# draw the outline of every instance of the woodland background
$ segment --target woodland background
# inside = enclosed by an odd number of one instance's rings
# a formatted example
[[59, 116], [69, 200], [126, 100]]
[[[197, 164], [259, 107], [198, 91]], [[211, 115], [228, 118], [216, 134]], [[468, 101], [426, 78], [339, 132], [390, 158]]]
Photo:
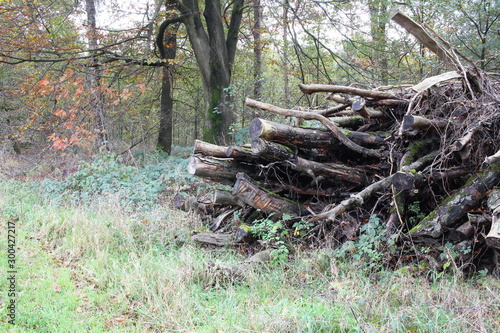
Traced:
[[[496, 0], [405, 1], [283, 0], [201, 0], [0, 0], [0, 235], [6, 241], [8, 228], [15, 225], [16, 296], [8, 296], [9, 280], [0, 278], [0, 332], [357, 332], [495, 332], [500, 324], [500, 283], [487, 268], [459, 258], [479, 256], [473, 245], [486, 233], [484, 221], [468, 242], [473, 246], [457, 249], [452, 242], [438, 237], [435, 248], [423, 243], [403, 252], [388, 235], [384, 215], [373, 213], [374, 207], [387, 207], [387, 191], [358, 209], [366, 219], [352, 215], [351, 221], [360, 222], [341, 246], [337, 236], [346, 223], [311, 224], [306, 221], [264, 217], [253, 221], [251, 235], [260, 238], [222, 247], [201, 244], [192, 238], [210, 230], [202, 215], [172, 208], [178, 193], [202, 199], [213, 196], [214, 184], [187, 172], [196, 139], [223, 145], [247, 143], [250, 122], [258, 116], [261, 121], [285, 121], [270, 113], [244, 106], [246, 97], [288, 109], [318, 107], [329, 103], [319, 95], [303, 95], [296, 85], [318, 83], [373, 89], [380, 86], [412, 84], [450, 70], [428, 49], [388, 19], [397, 8], [436, 33], [484, 71], [496, 78], [500, 69], [500, 3]], [[474, 126], [475, 115], [486, 114], [497, 125], [481, 127], [479, 133], [498, 134], [496, 85], [491, 83], [466, 115]], [[409, 222], [425, 218], [424, 205], [435, 201], [424, 194], [405, 207]], [[473, 140], [475, 153], [488, 154], [499, 145], [493, 140]], [[450, 109], [468, 98], [459, 81], [450, 83], [461, 97], [448, 104], [446, 98], [436, 100]], [[236, 210], [222, 227], [241, 232]], [[7, 273], [11, 252], [0, 250], [0, 270]], [[16, 302], [16, 325], [9, 324], [7, 304]], [[481, 169], [480, 163], [463, 163], [468, 175]], [[462, 188], [465, 176], [452, 185]], [[373, 176], [388, 177], [389, 169]], [[436, 108], [440, 118], [448, 109]], [[474, 268], [469, 275], [462, 268]], [[435, 144], [445, 150], [449, 145]]]
[[119, 153], [132, 148], [152, 150], [159, 148], [169, 153], [173, 146], [191, 146], [195, 139], [221, 143], [241, 143], [246, 140], [246, 128], [257, 112], [244, 106], [245, 96], [287, 108], [324, 105], [326, 101], [321, 98], [302, 95], [296, 87], [298, 83], [317, 83], [373, 87], [416, 83], [426, 77], [440, 73], [442, 66], [433, 54], [389, 20], [390, 12], [399, 7], [415, 20], [432, 28], [486, 72], [499, 72], [500, 4], [492, 0], [412, 1], [397, 2], [381, 0], [345, 1], [268, 1], [168, 0], [124, 2], [111, 0], [61, 1], [46, 0], [30, 1], [3, 0], [0, 5], [0, 136], [6, 148], [21, 152], [26, 150], [37, 151], [50, 148], [68, 153], [95, 153], [104, 148]]

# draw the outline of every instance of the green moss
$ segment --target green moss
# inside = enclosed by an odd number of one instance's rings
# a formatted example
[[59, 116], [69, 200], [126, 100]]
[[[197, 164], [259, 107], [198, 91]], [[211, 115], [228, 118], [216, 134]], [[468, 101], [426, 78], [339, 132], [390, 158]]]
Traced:
[[347, 136], [351, 134], [352, 131], [348, 130], [342, 130], [342, 133]]
[[408, 165], [416, 160], [416, 156], [421, 152], [424, 147], [424, 145], [423, 141], [417, 141], [408, 147], [408, 149], [409, 155], [406, 161], [406, 164], [404, 165]]

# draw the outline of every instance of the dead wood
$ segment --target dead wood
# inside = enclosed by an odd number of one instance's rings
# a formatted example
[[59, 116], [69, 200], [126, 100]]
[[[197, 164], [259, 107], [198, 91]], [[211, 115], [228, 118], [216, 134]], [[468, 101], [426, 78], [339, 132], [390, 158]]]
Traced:
[[472, 209], [477, 207], [480, 201], [492, 187], [499, 183], [500, 167], [497, 165], [481, 173], [474, 175], [469, 181], [470, 185], [467, 185], [441, 203], [437, 208], [410, 231], [409, 234], [416, 236], [426, 236], [434, 238], [438, 238], [446, 232]]
[[352, 110], [359, 113], [362, 117], [367, 119], [378, 118], [386, 118], [386, 116], [384, 112], [377, 110], [367, 108], [366, 104], [366, 100], [362, 98], [357, 98], [352, 104], [351, 106]]
[[369, 183], [368, 177], [366, 175], [363, 171], [352, 167], [348, 167], [344, 165], [331, 163], [320, 163], [307, 160], [297, 156], [294, 160], [292, 167], [293, 170], [305, 173], [315, 179], [318, 176], [326, 177], [330, 179], [337, 180], [341, 183], [348, 183], [360, 185], [365, 185]]
[[458, 61], [451, 51], [449, 49], [442, 45], [434, 38], [419, 24], [414, 21], [403, 13], [398, 10], [391, 14], [391, 19], [405, 29], [409, 33], [415, 37], [421, 43], [431, 51], [437, 55], [444, 63], [454, 69], [460, 67], [457, 63]]
[[450, 123], [448, 121], [440, 120], [431, 120], [421, 116], [409, 115], [405, 115], [402, 122], [401, 129], [403, 132], [408, 130], [411, 128], [426, 131], [430, 129], [439, 129], [447, 127]]
[[259, 188], [245, 173], [239, 173], [237, 176], [237, 180], [233, 188], [232, 194], [239, 199], [249, 205], [267, 214], [273, 214], [278, 217], [281, 217], [284, 213], [292, 216], [301, 216], [305, 211], [299, 203], [291, 201]]
[[191, 238], [196, 241], [199, 242], [212, 245], [221, 246], [235, 245], [237, 243], [234, 238], [233, 234], [228, 234], [208, 232], [203, 232], [205, 233], [198, 233], [192, 236]]
[[492, 191], [489, 195], [487, 203], [489, 209], [491, 210], [492, 214], [491, 228], [485, 239], [488, 246], [493, 248], [500, 249], [500, 189]]
[[332, 85], [316, 84], [299, 84], [300, 91], [305, 94], [310, 94], [319, 92], [336, 93], [346, 94], [377, 99], [399, 99], [395, 94], [379, 91], [370, 90], [351, 87], [345, 86]]
[[221, 158], [226, 158], [226, 152], [228, 147], [219, 146], [214, 144], [209, 143], [199, 140], [195, 140], [194, 148], [193, 150], [193, 154], [201, 154], [205, 156], [209, 156]]
[[246, 172], [253, 175], [257, 170], [248, 166], [243, 165], [227, 159], [219, 159], [196, 156], [190, 158], [188, 165], [188, 172], [193, 175], [204, 178], [208, 178], [214, 181], [229, 185], [232, 185], [236, 179], [237, 172]]
[[378, 191], [384, 191], [391, 184], [391, 180], [392, 176], [386, 178], [378, 181], [366, 187], [361, 191], [347, 199], [343, 201], [332, 209], [328, 211], [320, 213], [309, 219], [309, 222], [315, 222], [320, 221], [333, 222], [338, 216], [347, 211], [355, 207], [363, 205], [366, 200], [374, 195]]
[[[341, 143], [332, 132], [325, 129], [317, 128], [295, 127], [282, 124], [258, 118], [256, 118], [250, 123], [249, 130], [249, 136], [252, 142], [258, 139], [262, 139], [272, 142], [278, 142], [283, 144], [300, 148], [316, 148], [330, 150], [330, 151], [340, 149]], [[371, 147], [379, 148], [386, 145], [382, 135], [377, 135], [354, 131], [345, 131], [341, 129], [348, 139], [357, 144], [364, 147]], [[363, 125], [356, 118], [357, 126]], [[336, 118], [330, 118], [334, 123]], [[349, 117], [350, 121], [355, 117]], [[255, 150], [252, 143], [252, 150]], [[347, 117], [341, 117], [344, 119]]]
[[344, 145], [351, 150], [360, 154], [370, 156], [381, 158], [385, 155], [380, 151], [365, 148], [349, 140], [335, 124], [322, 115], [300, 111], [290, 110], [281, 108], [265, 103], [246, 98], [246, 105], [251, 107], [258, 108], [274, 113], [287, 117], [295, 117], [310, 120], [316, 120], [321, 122], [327, 129], [331, 131], [336, 138]]
[[[317, 225], [310, 230], [310, 235], [332, 229], [335, 239], [355, 239], [362, 223], [369, 221], [372, 213], [385, 222], [387, 236], [397, 232], [401, 255], [411, 252], [417, 260], [427, 260], [433, 269], [441, 268], [443, 261], [434, 257], [444, 242], [451, 242], [459, 255], [453, 258], [459, 267], [476, 267], [480, 255], [483, 260], [492, 252], [487, 246], [500, 252], [500, 209], [494, 198], [500, 185], [500, 122], [498, 82], [493, 81], [470, 62], [472, 68], [465, 68], [458, 59], [465, 59], [429, 28], [416, 23], [398, 11], [391, 17], [441, 59], [452, 71], [427, 78], [415, 85], [361, 89], [350, 86], [311, 84], [298, 86], [304, 94], [328, 92], [327, 100], [337, 105], [312, 108], [287, 109], [246, 98], [246, 105], [276, 114], [286, 118], [294, 117], [293, 126], [256, 118], [249, 125], [250, 145], [223, 147], [196, 141], [193, 153], [200, 155], [192, 157], [188, 168], [190, 173], [232, 185], [232, 192], [220, 192], [212, 199], [218, 212], [212, 220], [211, 230], [219, 230], [228, 225], [237, 213], [240, 220], [250, 226], [258, 216], [271, 215], [277, 219], [285, 214]], [[200, 234], [200, 241], [218, 245], [233, 244], [238, 237], [213, 234]], [[348, 235], [340, 229], [350, 221], [355, 221]], [[319, 128], [310, 128], [305, 120], [319, 121]], [[425, 255], [417, 248], [422, 245], [430, 249]]]
[[219, 190], [214, 191], [213, 201], [216, 205], [217, 204], [229, 206], [237, 206], [242, 207], [246, 204], [244, 202], [237, 198], [231, 193], [227, 191]]

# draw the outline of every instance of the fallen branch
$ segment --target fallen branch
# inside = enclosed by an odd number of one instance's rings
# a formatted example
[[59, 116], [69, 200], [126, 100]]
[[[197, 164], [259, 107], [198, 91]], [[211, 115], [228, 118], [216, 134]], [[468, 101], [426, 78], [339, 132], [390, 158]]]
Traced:
[[345, 86], [332, 85], [316, 84], [299, 84], [300, 91], [305, 94], [310, 94], [318, 92], [339, 93], [354, 95], [364, 97], [379, 99], [398, 99], [398, 97], [391, 93], [384, 92], [357, 88]]

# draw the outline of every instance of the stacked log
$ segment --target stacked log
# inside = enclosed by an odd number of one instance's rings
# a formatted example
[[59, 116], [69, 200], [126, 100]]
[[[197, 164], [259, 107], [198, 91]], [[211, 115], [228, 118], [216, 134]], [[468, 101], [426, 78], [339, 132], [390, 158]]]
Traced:
[[[189, 168], [191, 174], [232, 186], [232, 192], [217, 195], [225, 200], [215, 199], [214, 204], [229, 207], [223, 211], [224, 218], [238, 211], [240, 222], [251, 224], [256, 212], [278, 219], [285, 215], [303, 219], [311, 224], [338, 225], [347, 221], [368, 221], [370, 215], [376, 215], [386, 222], [388, 234], [398, 234], [401, 246], [420, 244], [437, 247], [448, 242], [467, 250], [461, 260], [469, 262], [500, 250], [500, 91], [496, 82], [473, 65], [466, 69], [458, 60], [456, 53], [440, 43], [423, 27], [412, 21], [402, 13], [396, 12], [392, 18], [439, 56], [452, 71], [425, 79], [417, 85], [366, 89], [339, 85], [300, 84], [299, 88], [303, 94], [326, 93], [326, 99], [338, 104], [319, 110], [291, 110], [247, 98], [246, 106], [266, 111], [284, 120], [279, 122], [256, 117], [249, 125], [249, 145], [221, 147], [196, 140]], [[286, 118], [295, 118], [295, 125], [284, 123]], [[218, 220], [213, 232], [222, 225]]]

